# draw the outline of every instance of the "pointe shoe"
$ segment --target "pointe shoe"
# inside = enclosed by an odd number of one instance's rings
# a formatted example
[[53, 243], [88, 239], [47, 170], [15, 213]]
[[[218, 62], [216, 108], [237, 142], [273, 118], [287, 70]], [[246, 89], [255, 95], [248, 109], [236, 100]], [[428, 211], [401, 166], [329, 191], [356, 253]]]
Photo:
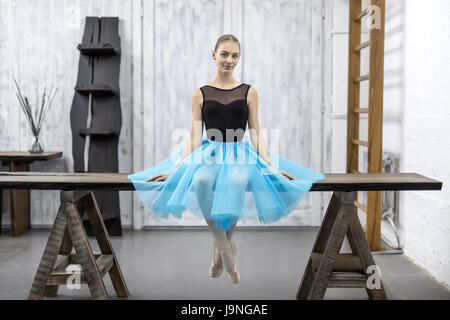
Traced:
[[210, 277], [214, 278], [218, 278], [222, 273], [223, 269], [223, 265], [222, 263], [222, 267], [217, 267], [215, 264], [215, 260], [216, 250], [218, 249], [216, 243], [214, 243], [213, 252], [213, 257], [212, 262], [210, 266], [209, 273]]
[[232, 254], [233, 256], [233, 270], [234, 271], [230, 272], [225, 271], [225, 273], [230, 282], [234, 284], [234, 283], [238, 283], [240, 280], [240, 275], [238, 269], [237, 271], [236, 258], [236, 249], [234, 243], [230, 242], [232, 248], [227, 248], [224, 246], [218, 246], [218, 249], [220, 254], [222, 258], [222, 262], [224, 265], [224, 262], [223, 255], [228, 254]]

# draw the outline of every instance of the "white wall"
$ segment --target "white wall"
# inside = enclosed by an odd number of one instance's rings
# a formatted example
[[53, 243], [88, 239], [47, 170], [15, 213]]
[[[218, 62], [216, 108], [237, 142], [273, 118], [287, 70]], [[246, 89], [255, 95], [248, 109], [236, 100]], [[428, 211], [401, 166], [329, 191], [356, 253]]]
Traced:
[[[0, 0], [0, 151], [26, 151], [31, 137], [26, 120], [18, 105], [12, 81], [13, 76], [18, 79], [24, 92], [34, 92], [35, 86], [53, 83], [60, 89], [42, 131], [46, 151], [63, 151], [63, 158], [53, 161], [32, 163], [30, 171], [73, 172], [72, 147], [69, 111], [72, 103], [80, 53], [75, 49], [82, 37], [85, 16], [118, 16], [122, 51], [120, 76], [122, 123], [119, 145], [119, 172], [128, 173], [143, 170], [167, 157], [175, 143], [173, 137], [176, 129], [189, 130], [191, 125], [191, 94], [197, 88], [210, 82], [215, 74], [215, 66], [210, 54], [217, 39], [222, 33], [233, 33], [241, 40], [243, 55], [235, 74], [237, 79], [255, 86], [258, 91], [261, 129], [278, 129], [281, 133], [280, 153], [305, 166], [321, 171], [322, 133], [321, 104], [323, 71], [322, 66], [322, 1], [296, 0], [267, 0], [262, 7], [260, 0], [157, 0], [153, 1], [141, 0], [126, 1], [120, 0]], [[207, 225], [204, 220], [187, 215], [183, 220], [160, 219], [145, 208], [133, 192], [120, 191], [121, 218], [123, 226], [137, 229], [149, 225]], [[59, 191], [31, 190], [31, 227], [51, 225], [58, 209]], [[304, 195], [297, 211], [271, 225], [296, 225], [311, 226], [320, 224], [322, 193], [315, 192]], [[4, 190], [3, 221], [5, 226], [10, 225], [9, 192]], [[247, 225], [259, 225], [259, 221], [249, 221]]]
[[[22, 91], [34, 100], [34, 90], [39, 86], [42, 93], [43, 86], [54, 84], [58, 89], [57, 95], [44, 123], [41, 133], [46, 151], [63, 151], [63, 157], [57, 160], [41, 162], [35, 162], [30, 165], [30, 171], [73, 172], [72, 145], [70, 122], [70, 112], [77, 76], [79, 52], [76, 48], [81, 41], [86, 16], [119, 16], [119, 34], [121, 38], [121, 55], [120, 78], [122, 117], [122, 127], [118, 146], [119, 162], [119, 172], [132, 172], [132, 140], [133, 72], [132, 64], [135, 53], [133, 46], [133, 20], [139, 19], [139, 1], [105, 0], [86, 0], [74, 1], [46, 0], [42, 1], [28, 0], [0, 0], [0, 150], [5, 151], [27, 151], [31, 135], [31, 131], [16, 99], [13, 77], [20, 83]], [[59, 191], [47, 190], [30, 190], [30, 217], [32, 227], [52, 225], [59, 206]], [[122, 225], [129, 226], [132, 222], [132, 192], [119, 191]], [[9, 191], [3, 191], [3, 226], [10, 226]], [[2, 171], [9, 168], [0, 167]]]
[[450, 2], [446, 0], [423, 1], [417, 0], [406, 0], [405, 5], [405, 48], [404, 77], [405, 81], [404, 100], [404, 123], [402, 152], [403, 156], [402, 172], [417, 172], [443, 182], [442, 191], [424, 192], [406, 192], [403, 198], [402, 207], [403, 223], [406, 235], [405, 252], [414, 261], [430, 272], [438, 280], [450, 287], [450, 161], [450, 82], [449, 78], [450, 70]]
[[[268, 132], [267, 140], [269, 148], [277, 143], [271, 137], [270, 130], [279, 131], [280, 137], [279, 152], [289, 158], [308, 167], [320, 170], [322, 132], [321, 128], [322, 54], [322, 20], [321, 15], [322, 1], [296, 0], [270, 0], [262, 2], [258, 0], [167, 1], [160, 0], [152, 2], [143, 2], [143, 32], [142, 45], [146, 54], [141, 65], [135, 67], [143, 71], [143, 88], [152, 88], [144, 92], [140, 114], [141, 123], [134, 122], [134, 172], [154, 165], [169, 155], [172, 148], [185, 144], [179, 137], [180, 132], [188, 132], [192, 119], [190, 100], [193, 91], [211, 81], [215, 74], [216, 68], [211, 54], [218, 36], [224, 33], [231, 33], [237, 36], [241, 43], [242, 56], [234, 75], [237, 79], [253, 86], [258, 90], [259, 104], [259, 117], [261, 129]], [[305, 194], [294, 213], [269, 225], [298, 226], [320, 225], [320, 192]], [[156, 226], [207, 225], [204, 220], [186, 212], [182, 220], [172, 217], [163, 219], [153, 214], [135, 197], [134, 216], [134, 227]], [[239, 226], [262, 226], [258, 220], [243, 219]], [[143, 126], [143, 132], [135, 129]]]
[[[449, 53], [450, 23], [447, 12], [450, 12], [450, 2], [443, 0], [424, 1], [416, 0], [386, 0], [386, 7], [384, 108], [383, 113], [383, 150], [400, 156], [400, 172], [415, 172], [443, 182], [443, 191], [410, 191], [400, 192], [400, 214], [405, 256], [424, 268], [439, 281], [450, 286], [450, 192], [446, 184], [450, 181], [450, 173], [448, 161], [450, 156], [450, 112], [449, 105], [450, 83], [448, 76], [450, 69]], [[348, 0], [328, 0], [333, 2], [332, 61], [332, 172], [345, 172], [346, 164], [346, 138], [348, 55]], [[362, 51], [361, 74], [368, 73], [368, 48]], [[367, 82], [361, 86], [361, 107], [368, 107]], [[363, 140], [367, 137], [367, 117], [361, 116], [361, 136]], [[369, 35], [364, 23], [362, 41], [367, 40]], [[367, 5], [367, 1], [363, 1], [363, 9]]]

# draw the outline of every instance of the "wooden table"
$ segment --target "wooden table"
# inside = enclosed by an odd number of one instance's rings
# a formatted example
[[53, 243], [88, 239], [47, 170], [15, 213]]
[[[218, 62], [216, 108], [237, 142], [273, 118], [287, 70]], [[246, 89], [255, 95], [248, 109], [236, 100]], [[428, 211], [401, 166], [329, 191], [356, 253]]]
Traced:
[[[29, 195], [29, 190], [24, 190], [10, 189], [10, 206], [11, 222], [12, 236], [19, 236], [30, 229], [30, 211], [29, 204], [30, 200]], [[29, 171], [29, 164], [35, 161], [46, 161], [56, 159], [62, 157], [62, 152], [46, 152], [39, 154], [35, 154], [27, 152], [0, 152], [0, 161], [2, 162], [2, 166], [8, 166], [10, 172]], [[2, 190], [0, 187], [0, 233], [1, 235], [2, 219]]]
[[[92, 192], [82, 191], [95, 189], [110, 190], [134, 190], [133, 184], [127, 179], [128, 174], [112, 173], [0, 173], [0, 188], [61, 190], [61, 205], [30, 292], [29, 299], [42, 299], [44, 295], [55, 295], [59, 285], [64, 283], [69, 275], [63, 271], [68, 264], [78, 262], [82, 265], [84, 279], [88, 284], [94, 298], [101, 299], [108, 298], [102, 279], [105, 273], [109, 272], [118, 296], [127, 296], [128, 292], [101, 216]], [[442, 190], [442, 182], [415, 173], [377, 174], [351, 173], [353, 174], [326, 174], [326, 179], [312, 185], [310, 192], [327, 191], [334, 191], [313, 247], [308, 263], [302, 276], [296, 296], [297, 299], [323, 299], [326, 289], [330, 287], [354, 287], [365, 288], [370, 299], [388, 299], [381, 278], [375, 286], [367, 286], [372, 276], [372, 267], [376, 267], [357, 214], [354, 198], [355, 191], [394, 190]], [[81, 220], [85, 211], [90, 215], [101, 253], [93, 253], [83, 227]], [[351, 254], [339, 253], [345, 236], [347, 236], [352, 252]], [[70, 255], [73, 243], [76, 254]], [[61, 261], [56, 262], [59, 254]]]

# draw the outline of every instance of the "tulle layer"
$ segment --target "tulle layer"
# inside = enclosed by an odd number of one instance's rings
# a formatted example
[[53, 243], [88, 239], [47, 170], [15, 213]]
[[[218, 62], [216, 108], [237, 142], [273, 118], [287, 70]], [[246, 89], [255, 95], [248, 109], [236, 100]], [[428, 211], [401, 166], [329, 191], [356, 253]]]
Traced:
[[166, 180], [145, 182], [146, 179], [160, 173], [167, 173], [173, 170], [181, 157], [184, 147], [177, 149], [174, 153], [151, 168], [129, 175], [128, 179], [132, 182], [141, 201], [154, 213], [164, 218], [168, 218], [170, 214], [178, 218], [187, 210], [199, 217], [214, 221], [214, 226], [223, 230], [227, 230], [241, 218], [257, 219], [262, 223], [271, 223], [287, 215], [296, 208], [303, 195], [310, 190], [312, 184], [325, 178], [322, 173], [303, 166], [275, 152], [268, 150], [274, 166], [295, 176], [298, 180], [292, 180], [280, 174], [260, 157], [252, 143], [247, 141], [231, 142], [217, 142], [203, 137], [201, 145], [191, 152]]

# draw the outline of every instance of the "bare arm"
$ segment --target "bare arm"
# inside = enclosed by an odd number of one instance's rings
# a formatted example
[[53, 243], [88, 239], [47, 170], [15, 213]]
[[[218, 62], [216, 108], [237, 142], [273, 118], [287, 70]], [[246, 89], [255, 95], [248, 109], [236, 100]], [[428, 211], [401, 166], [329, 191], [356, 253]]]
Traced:
[[258, 115], [258, 97], [256, 89], [254, 87], [250, 87], [247, 98], [248, 104], [249, 113], [248, 118], [248, 123], [250, 134], [250, 139], [252, 143], [255, 147], [259, 154], [269, 165], [273, 167], [273, 164], [271, 159], [264, 139], [260, 131], [260, 127]]
[[270, 157], [266, 143], [261, 133], [260, 132], [260, 128], [258, 116], [258, 97], [256, 89], [254, 87], [250, 87], [247, 98], [248, 104], [249, 113], [248, 118], [248, 123], [250, 134], [250, 139], [252, 143], [255, 147], [260, 157], [281, 174], [285, 176], [290, 179], [296, 179], [295, 177], [284, 171], [280, 171], [274, 167], [273, 163]]
[[202, 110], [203, 96], [199, 88], [192, 95], [192, 110], [193, 116], [190, 136], [186, 143], [183, 153], [178, 162], [174, 168], [170, 173], [161, 173], [147, 179], [146, 182], [154, 180], [155, 181], [161, 181], [165, 180], [168, 176], [174, 172], [175, 170], [190, 153], [201, 144], [202, 138], [203, 123], [202, 120]]
[[201, 144], [202, 136], [203, 125], [202, 120], [202, 107], [203, 97], [199, 88], [192, 94], [192, 109], [193, 117], [190, 136], [187, 142], [182, 155], [179, 161], [176, 166], [172, 172], [176, 169], [187, 156], [196, 148]]

